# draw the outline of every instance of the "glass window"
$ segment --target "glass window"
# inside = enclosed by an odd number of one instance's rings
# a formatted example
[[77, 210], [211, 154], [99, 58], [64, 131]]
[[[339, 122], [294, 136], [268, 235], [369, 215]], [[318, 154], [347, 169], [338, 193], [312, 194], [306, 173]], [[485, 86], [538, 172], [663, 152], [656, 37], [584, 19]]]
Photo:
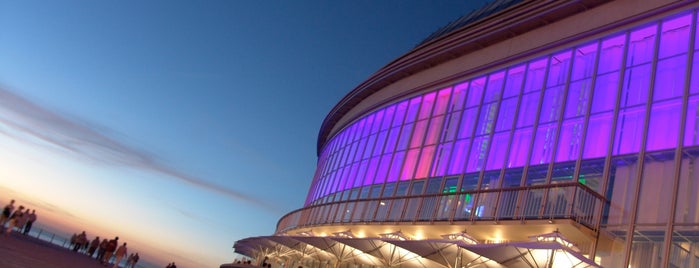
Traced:
[[453, 145], [453, 142], [437, 145], [437, 151], [435, 159], [432, 166], [430, 176], [442, 176], [446, 174], [446, 170], [449, 163], [449, 159], [451, 155], [451, 150]]
[[394, 109], [395, 109], [395, 104], [384, 109], [380, 110], [375, 113], [375, 117], [374, 122], [372, 126], [371, 133], [377, 133], [380, 129], [382, 123], [387, 120], [390, 121], [390, 119], [388, 119], [384, 120], [384, 118], [385, 114], [387, 119], [388, 117], [388, 113], [387, 111], [391, 110], [390, 116], [392, 117]]
[[679, 133], [682, 104], [681, 98], [668, 101], [656, 103], [652, 104], [652, 113], [650, 113], [650, 124], [648, 133], [647, 148], [648, 151], [674, 148], [678, 145], [677, 141]]
[[463, 172], [469, 148], [470, 142], [469, 138], [464, 140], [460, 140], [456, 142], [453, 150], [451, 156], [451, 158], [447, 175], [461, 174]]
[[428, 120], [422, 120], [415, 123], [415, 127], [410, 143], [410, 148], [414, 148], [418, 147], [422, 144], [425, 133], [427, 129], [428, 124]]
[[673, 183], [668, 182], [674, 178], [674, 151], [646, 155], [644, 163], [638, 207], [637, 219], [636, 222], [640, 224], [653, 224], [660, 223], [664, 224], [668, 221], [672, 192]]
[[478, 107], [469, 109], [463, 111], [463, 114], [461, 118], [461, 122], [460, 124], [458, 138], [460, 139], [470, 137], [473, 133], [473, 129], [476, 117], [477, 117], [478, 111]]
[[599, 157], [605, 156], [608, 149], [609, 141], [610, 140], [613, 115], [610, 111], [602, 114], [594, 115], [590, 117], [586, 135], [585, 144], [583, 155], [584, 159]]
[[645, 113], [645, 106], [640, 106], [633, 108], [627, 108], [620, 110], [616, 130], [613, 153], [616, 155], [630, 153], [635, 153], [639, 151], [643, 132]]
[[379, 164], [380, 158], [380, 157], [376, 156], [378, 157], [373, 157], [369, 162], [369, 166], [367, 170], [363, 185], [370, 185], [372, 184]]
[[594, 70], [595, 63], [597, 52], [598, 43], [595, 42], [590, 44], [579, 47], [575, 49], [575, 56], [573, 68], [571, 81], [576, 81], [582, 79], [591, 77]]
[[403, 126], [398, 142], [396, 149], [397, 151], [400, 150], [404, 150], [406, 149], [408, 145], [408, 141], [410, 140], [411, 134], [414, 125], [415, 124], [411, 123]]
[[633, 31], [630, 35], [629, 46], [629, 50], [627, 58], [627, 66], [633, 66], [641, 64], [648, 63], [652, 60], [656, 34], [657, 29], [657, 25], [652, 25], [647, 27]]
[[495, 119], [498, 109], [498, 104], [496, 101], [495, 103], [485, 104], [482, 106], [479, 117], [479, 120], [476, 127], [476, 135], [482, 135], [491, 133], [494, 127]]
[[590, 97], [591, 79], [586, 79], [574, 82], [569, 85], [568, 94], [566, 102], [565, 118], [569, 118], [581, 116], [586, 114]]
[[549, 70], [547, 82], [547, 87], [557, 86], [562, 85], [566, 82], [568, 76], [571, 58], [571, 51], [569, 50], [554, 55], [551, 57]]
[[430, 178], [428, 182], [427, 187], [425, 194], [434, 194], [439, 193], [441, 188], [442, 178]]
[[543, 87], [544, 78], [546, 74], [546, 70], [548, 58], [543, 58], [529, 63], [529, 66], [527, 71], [527, 75], [524, 88], [524, 92], [526, 93], [534, 91], [540, 91]]
[[389, 126], [395, 127], [403, 124], [407, 110], [409, 105], [409, 101], [405, 99], [405, 101], [398, 103], [395, 107], [395, 114], [393, 120], [387, 120], [390, 118], [389, 115], [389, 111], [388, 109], [384, 120], [384, 124], [382, 124], [382, 130], [388, 129]]
[[387, 176], [391, 161], [391, 154], [385, 154], [381, 156], [381, 158], [379, 164], [374, 181], [374, 184], [377, 184], [384, 183]]
[[[699, 93], [699, 52], [695, 52], [694, 55], [692, 64], [691, 69], [692, 69], [691, 73], [690, 94], [694, 95], [695, 94]], [[699, 36], [699, 34], [696, 35]]]
[[471, 81], [469, 91], [468, 89], [468, 94], [467, 103], [466, 107], [471, 107], [480, 105], [481, 103], [486, 78], [484, 77], [480, 77], [482, 78], [477, 78]]
[[469, 84], [468, 82], [464, 82], [455, 86], [454, 89], [450, 103], [448, 111], [455, 111], [462, 110], [465, 102], [468, 90], [467, 91]]
[[532, 92], [534, 93], [529, 93], [522, 96], [522, 98], [519, 110], [519, 115], [517, 118], [517, 128], [527, 127], [528, 126], [532, 126], [536, 117], [536, 113], [537, 113], [539, 109], [539, 105], [540, 93], [538, 92]]
[[435, 144], [438, 140], [439, 136], [442, 132], [442, 124], [444, 120], [444, 117], [445, 116], [442, 115], [431, 118], [425, 139], [424, 144], [427, 145]]
[[627, 69], [626, 74], [622, 88], [621, 107], [625, 107], [642, 104], [646, 103], [650, 86], [651, 67], [650, 64], [646, 64], [633, 68]]
[[442, 139], [442, 141], [451, 141], [455, 139], [456, 135], [456, 134], [459, 130], [459, 123], [461, 119], [461, 112], [455, 112], [447, 114], [447, 118], [444, 126], [444, 130], [440, 133], [444, 133]]
[[415, 169], [416, 164], [418, 157], [419, 149], [412, 149], [408, 151], [404, 165], [400, 177], [401, 180], [408, 180], [413, 178], [413, 173]]
[[519, 95], [523, 84], [526, 67], [527, 66], [523, 64], [518, 66], [512, 67], [508, 70], [507, 77], [507, 82], [506, 82], [503, 94], [503, 98], [508, 98], [514, 96]]
[[403, 162], [405, 155], [405, 151], [401, 151], [396, 153], [395, 152], [387, 179], [388, 182], [393, 182], [397, 180], [399, 175], [401, 171], [401, 167], [403, 166]]
[[501, 71], [493, 74], [490, 74], [488, 78], [488, 83], [487, 88], [485, 91], [485, 95], [483, 103], [487, 103], [499, 100], [500, 98], [504, 82], [504, 78], [505, 72]]
[[662, 60], [657, 63], [653, 100], [661, 100], [671, 98], [682, 97], [684, 90], [684, 84], [686, 73], [686, 66], [687, 58], [686, 60], [686, 54]]
[[686, 119], [685, 128], [686, 126], [684, 141], [684, 146], [699, 145], [699, 97], [695, 96], [689, 97]]
[[516, 98], [503, 99], [498, 116], [496, 128], [496, 131], [500, 131], [507, 130], [511, 129], [515, 115], [517, 104], [518, 99]]
[[565, 120], [562, 124], [560, 136], [559, 138], [556, 156], [556, 162], [562, 162], [576, 160], [580, 151], [583, 128], [583, 118], [577, 118], [575, 119], [571, 119]]
[[619, 86], [619, 73], [615, 72], [599, 76], [597, 78], [593, 95], [593, 101], [591, 110], [591, 114], [595, 114], [601, 112], [609, 111], [613, 110], [616, 104], [617, 93]]
[[448, 106], [449, 99], [451, 95], [451, 87], [440, 90], [437, 96], [437, 100], [436, 105], [433, 112], [433, 116], [442, 115], [445, 113]]
[[474, 138], [473, 146], [470, 151], [470, 155], [468, 161], [466, 172], [470, 172], [479, 171], [482, 169], [484, 164], [489, 142], [489, 136], [485, 135], [487, 136], [482, 136]]
[[421, 153], [419, 159], [416, 171], [415, 178], [424, 178], [428, 176], [429, 169], [432, 163], [432, 161], [434, 157], [435, 150], [435, 146], [433, 145], [431, 146], [427, 146], [423, 148]]
[[539, 123], [544, 123], [548, 122], [557, 121], [560, 115], [563, 103], [563, 96], [565, 92], [562, 86], [551, 88], [546, 90], [541, 108], [541, 113], [539, 119]]
[[506, 154], [508, 147], [508, 143], [510, 132], [509, 131], [501, 133], [496, 133], [493, 137], [493, 141], [488, 155], [488, 159], [487, 163], [486, 170], [490, 170], [499, 169], [503, 166], [505, 159]]
[[659, 53], [659, 58], [664, 58], [675, 55], [686, 53], [689, 48], [690, 27], [692, 16], [691, 14], [685, 14], [685, 15], [665, 21], [662, 23]]
[[432, 93], [425, 94], [423, 97], [421, 106], [420, 111], [418, 116], [418, 120], [420, 120], [425, 119], [429, 117], [432, 111], [432, 109], [434, 105], [436, 96], [436, 92], [432, 92]]
[[[399, 127], [395, 127], [388, 131], [382, 131], [378, 133], [376, 143], [373, 151], [372, 156], [377, 156], [381, 154], [385, 151], [392, 152], [395, 147], [396, 142], [399, 131]], [[390, 146], [386, 146], [387, 143]]]
[[675, 221], [678, 223], [694, 223], [699, 222], [699, 207], [695, 204], [699, 204], [699, 195], [695, 194], [699, 191], [699, 161], [695, 161], [699, 156], [699, 151], [696, 149], [689, 150], [685, 149], [682, 155], [681, 166], [679, 177], [679, 185], [677, 195], [677, 202], [675, 210]]
[[532, 154], [530, 163], [531, 165], [542, 164], [550, 162], [552, 157], [553, 147], [556, 134], [556, 123], [550, 123], [548, 124], [539, 125], [536, 134], [534, 144], [532, 148]]
[[524, 166], [527, 160], [528, 153], [532, 136], [532, 128], [527, 128], [515, 131], [512, 142], [510, 154], [508, 161], [507, 167], [519, 167]]
[[405, 119], [405, 124], [407, 124], [415, 121], [417, 115], [422, 101], [422, 96], [418, 96], [411, 99], [409, 105], [407, 113]]
[[611, 37], [606, 39], [602, 41], [601, 48], [601, 52], [598, 67], [598, 74], [604, 74], [617, 71], [620, 69], [622, 62], [626, 35], [618, 35], [620, 36]]

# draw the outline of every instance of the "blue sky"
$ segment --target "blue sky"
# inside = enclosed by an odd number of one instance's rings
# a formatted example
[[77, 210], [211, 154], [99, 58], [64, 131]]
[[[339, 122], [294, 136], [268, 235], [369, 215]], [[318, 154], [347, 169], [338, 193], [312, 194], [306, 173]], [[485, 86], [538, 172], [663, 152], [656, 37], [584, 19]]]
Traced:
[[0, 201], [14, 198], [37, 207], [41, 223], [63, 226], [67, 234], [85, 229], [89, 236], [119, 236], [155, 263], [174, 261], [188, 266], [215, 266], [233, 259], [232, 243], [246, 237], [272, 234], [280, 216], [302, 206], [315, 169], [317, 135], [321, 122], [338, 100], [378, 69], [409, 50], [430, 33], [486, 1], [22, 1], [0, 1], [0, 164]]

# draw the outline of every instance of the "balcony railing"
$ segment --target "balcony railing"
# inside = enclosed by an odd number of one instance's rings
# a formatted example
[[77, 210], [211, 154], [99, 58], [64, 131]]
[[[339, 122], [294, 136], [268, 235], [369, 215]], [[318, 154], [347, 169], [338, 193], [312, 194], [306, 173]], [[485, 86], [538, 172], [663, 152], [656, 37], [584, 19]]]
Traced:
[[571, 219], [595, 231], [598, 229], [600, 215], [603, 207], [608, 201], [602, 196], [578, 182], [563, 183], [500, 189], [492, 189], [402, 197], [358, 199], [310, 206], [290, 212], [281, 218], [277, 225], [277, 233], [285, 232], [292, 229], [333, 224], [368, 224], [372, 223], [427, 222], [500, 221], [546, 219]]

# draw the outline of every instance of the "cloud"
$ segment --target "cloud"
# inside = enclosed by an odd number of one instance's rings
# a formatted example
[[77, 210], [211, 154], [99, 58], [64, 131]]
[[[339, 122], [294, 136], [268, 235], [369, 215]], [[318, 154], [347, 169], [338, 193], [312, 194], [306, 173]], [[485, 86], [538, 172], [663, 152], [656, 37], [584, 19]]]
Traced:
[[111, 136], [111, 131], [107, 129], [78, 118], [72, 118], [41, 106], [0, 86], [0, 134], [22, 142], [60, 152], [85, 160], [98, 162], [113, 165], [121, 165], [136, 169], [159, 173], [171, 178], [208, 191], [214, 192], [238, 201], [243, 201], [276, 213], [280, 212], [280, 209], [261, 198], [254, 197], [226, 187], [212, 183], [199, 177], [183, 172], [163, 163], [160, 157], [142, 149], [131, 146]]

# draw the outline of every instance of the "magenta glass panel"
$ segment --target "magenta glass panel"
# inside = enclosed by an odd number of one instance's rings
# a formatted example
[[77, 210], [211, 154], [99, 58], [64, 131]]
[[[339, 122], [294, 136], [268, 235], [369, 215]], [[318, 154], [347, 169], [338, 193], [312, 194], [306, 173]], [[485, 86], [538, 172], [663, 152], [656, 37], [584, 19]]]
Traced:
[[670, 56], [686, 53], [689, 48], [690, 28], [692, 16], [691, 14], [686, 14], [679, 17], [668, 20], [663, 22], [661, 28], [661, 37], [659, 51], [659, 58], [663, 59]]
[[609, 111], [613, 110], [616, 104], [616, 98], [619, 85], [619, 72], [615, 72], [604, 75], [598, 76], [597, 78], [593, 95], [593, 101], [591, 111], [592, 115], [600, 112]]
[[500, 110], [498, 114], [498, 117], [495, 131], [497, 132], [511, 129], [515, 115], [517, 104], [518, 99], [515, 97], [511, 98], [502, 100], [502, 102], [500, 106]]
[[504, 82], [505, 71], [499, 71], [501, 72], [494, 73], [489, 75], [488, 80], [487, 89], [485, 90], [485, 94], [483, 102], [484, 103], [492, 102], [500, 99], [501, 94]]
[[[693, 58], [693, 60], [691, 68], [692, 69], [691, 74], [690, 94], [695, 94], [699, 93], [699, 53], [695, 52]], [[699, 34], [696, 35], [699, 36]]]
[[688, 146], [699, 145], [699, 96], [693, 96], [689, 98], [686, 119], [685, 128], [686, 126], [684, 141], [684, 146]]
[[432, 145], [433, 146], [427, 146], [423, 148], [421, 153], [419, 159], [417, 167], [414, 178], [418, 179], [423, 178], [427, 178], [429, 170], [433, 160], [436, 146]]
[[476, 127], [476, 135], [483, 135], [487, 134], [492, 133], [493, 128], [495, 119], [498, 109], [498, 102], [491, 103], [482, 105], [479, 117], [480, 117]]
[[381, 158], [379, 164], [374, 180], [374, 184], [377, 184], [384, 183], [387, 176], [391, 164], [392, 154], [385, 154], [381, 156]]
[[629, 47], [629, 51], [627, 57], [627, 66], [632, 66], [650, 62], [652, 60], [654, 53], [653, 53], [657, 29], [657, 25], [651, 25], [651, 26], [640, 29], [634, 31], [630, 34]]
[[539, 111], [539, 106], [540, 92], [532, 92], [522, 96], [522, 98], [519, 110], [519, 115], [517, 118], [518, 122], [517, 123], [517, 128], [527, 127], [528, 126], [532, 126], [536, 117], [536, 113]]
[[687, 61], [686, 54], [662, 60], [657, 63], [655, 83], [653, 99], [654, 101], [672, 98], [681, 97], [684, 91], [684, 84], [686, 72], [686, 63]]
[[447, 175], [461, 174], [463, 172], [468, 152], [470, 140], [466, 139], [464, 140], [460, 140], [456, 142], [452, 152], [449, 166]]
[[564, 118], [569, 118], [581, 116], [586, 114], [588, 105], [588, 102], [590, 98], [590, 88], [592, 83], [592, 79], [588, 79], [580, 80], [575, 82], [571, 82], [568, 91], [568, 95], [566, 99], [566, 105], [565, 114]]
[[486, 79], [485, 77], [481, 77], [475, 79], [471, 81], [469, 90], [468, 91], [468, 95], [466, 107], [470, 107], [480, 105], [482, 100], [483, 90], [485, 85]]
[[436, 92], [432, 92], [432, 93], [425, 94], [423, 97], [421, 106], [420, 111], [418, 116], [418, 120], [425, 119], [429, 117], [432, 111], [432, 109], [434, 105], [436, 96]]
[[556, 123], [550, 123], [548, 124], [543, 124], [538, 126], [533, 147], [531, 156], [530, 165], [533, 165], [549, 163], [551, 160], [553, 151], [553, 147], [556, 135]]
[[542, 89], [543, 87], [544, 78], [546, 74], [547, 64], [548, 58], [542, 58], [544, 59], [537, 60], [530, 63], [528, 67], [526, 81], [525, 80], [524, 92], [527, 93], [533, 91], [537, 91]]
[[447, 115], [448, 119], [447, 119], [443, 130], [442, 133], [445, 133], [443, 139], [445, 141], [451, 141], [455, 139], [456, 134], [459, 130], [459, 123], [461, 119], [461, 112], [454, 112]]
[[403, 169], [400, 176], [400, 180], [408, 180], [412, 178], [413, 178], [413, 172], [414, 172], [418, 157], [419, 151], [419, 149], [410, 149], [405, 157], [405, 161], [403, 165]]
[[410, 144], [410, 148], [414, 148], [419, 147], [422, 143], [428, 124], [429, 120], [423, 120], [416, 123], [415, 122], [414, 132], [413, 132]]
[[451, 97], [451, 88], [447, 88], [440, 90], [437, 96], [436, 106], [435, 107], [433, 112], [433, 116], [436, 116], [441, 115], [445, 113], [448, 106], [450, 95]]
[[401, 171], [401, 167], [403, 166], [403, 162], [406, 155], [405, 151], [400, 151], [395, 154], [391, 165], [390, 171], [387, 178], [387, 182], [393, 182], [397, 181], [398, 178]]
[[575, 50], [575, 58], [573, 63], [573, 67], [571, 81], [577, 81], [581, 79], [588, 78], [592, 76], [594, 70], [598, 44], [597, 42], [579, 47]]
[[454, 87], [454, 92], [453, 92], [448, 111], [455, 111], [463, 109], [463, 107], [466, 101], [466, 95], [467, 97], [469, 83], [468, 82], [464, 82], [464, 83], [459, 84]]
[[510, 155], [508, 159], [507, 168], [524, 166], [526, 162], [532, 136], [532, 128], [522, 129], [516, 130], [513, 136], [512, 144], [510, 150]]
[[607, 152], [610, 138], [613, 118], [613, 112], [608, 112], [602, 114], [594, 115], [590, 117], [586, 135], [585, 144], [583, 152], [583, 158], [586, 159], [605, 156]]
[[543, 123], [555, 121], [559, 118], [563, 103], [563, 99], [564, 91], [562, 86], [557, 86], [559, 87], [550, 88], [545, 91], [539, 119], [539, 123]]
[[488, 159], [486, 163], [486, 170], [501, 169], [504, 163], [507, 150], [510, 133], [509, 130], [505, 132], [499, 133], [494, 134], [490, 150], [488, 155]]
[[618, 36], [608, 38], [602, 41], [601, 48], [601, 52], [598, 67], [598, 73], [603, 74], [619, 70], [621, 66], [623, 57], [625, 40], [626, 36], [623, 34]]
[[515, 67], [511, 67], [508, 71], [507, 76], [507, 81], [504, 88], [503, 98], [513, 97], [511, 96], [519, 95], [522, 87], [526, 68], [526, 65], [523, 64]]
[[426, 145], [430, 145], [436, 143], [439, 137], [439, 136], [442, 132], [442, 124], [444, 120], [444, 116], [443, 115], [441, 116], [437, 116], [430, 119], [430, 123], [429, 125], [427, 134], [424, 143]]
[[461, 119], [459, 130], [458, 138], [460, 139], [464, 138], [471, 137], [471, 136], [473, 132], [473, 128], [478, 111], [478, 109], [476, 108], [469, 108], [471, 109], [464, 110]]
[[549, 70], [547, 82], [547, 87], [557, 86], [565, 83], [568, 76], [568, 71], [570, 66], [571, 56], [572, 51], [568, 50], [561, 53], [556, 54], [551, 57]]
[[421, 96], [418, 96], [411, 99], [410, 102], [406, 116], [404, 125], [405, 124], [410, 123], [415, 121], [417, 115], [420, 107], [421, 102]]
[[[390, 123], [392, 127], [398, 126], [402, 125], [409, 105], [409, 101], [407, 100], [396, 105], [395, 111], [394, 114], [395, 114], [393, 119]], [[384, 129], [383, 125], [381, 129]]]
[[[376, 143], [373, 150], [372, 155], [373, 156], [378, 156], [382, 154], [386, 150], [392, 152], [394, 146], [390, 146], [389, 148], [386, 148], [387, 138], [388, 135], [388, 142], [393, 142], [389, 144], [395, 144], [395, 140], [397, 135], [396, 132], [398, 132], [399, 128], [393, 128], [389, 131], [387, 130], [379, 132], [377, 135]], [[391, 133], [391, 135], [387, 134]]]
[[450, 142], [448, 143], [438, 145], [437, 154], [434, 161], [431, 173], [431, 177], [442, 176], [446, 174], [446, 170], [448, 166], [451, 153], [452, 147], [454, 143]]
[[618, 154], [635, 153], [639, 151], [643, 133], [645, 110], [645, 106], [636, 106], [638, 107], [621, 109], [617, 120], [617, 124], [615, 137], [613, 154], [618, 155]]
[[648, 131], [648, 137], [646, 150], [649, 151], [673, 148], [677, 147], [678, 143], [677, 142], [680, 126], [679, 126], [682, 108], [682, 99], [675, 99], [669, 101], [654, 103], [651, 109], [649, 127], [652, 131]]
[[357, 187], [362, 186], [363, 183], [367, 180], [366, 176], [367, 174], [367, 170], [369, 166], [369, 160], [364, 160], [358, 165], [357, 177], [355, 180], [353, 187]]
[[376, 156], [378, 157], [373, 157], [369, 162], [369, 166], [368, 166], [366, 174], [364, 178], [364, 182], [363, 185], [371, 185], [375, 176], [379, 164], [380, 158], [380, 157]]
[[621, 107], [626, 107], [647, 103], [648, 92], [650, 88], [650, 64], [646, 64], [626, 70], [626, 75], [622, 89]]
[[489, 136], [485, 135], [486, 136], [482, 136], [474, 138], [473, 144], [469, 154], [468, 164], [466, 168], [466, 172], [474, 172], [482, 170], [484, 165], [488, 148], [489, 142]]
[[563, 162], [567, 161], [576, 160], [580, 151], [583, 128], [583, 121], [582, 117], [573, 119], [564, 120], [561, 127], [557, 149], [556, 158], [556, 162]]
[[371, 132], [369, 133], [373, 134], [378, 132], [380, 128], [383, 121], [384, 116], [387, 110], [391, 110], [392, 112], [395, 108], [395, 104], [391, 106], [380, 110], [375, 113], [374, 121], [372, 125]]
[[407, 149], [408, 144], [410, 139], [410, 137], [414, 124], [410, 123], [403, 126], [398, 142], [396, 149], [395, 148], [396, 151], [403, 150]]

